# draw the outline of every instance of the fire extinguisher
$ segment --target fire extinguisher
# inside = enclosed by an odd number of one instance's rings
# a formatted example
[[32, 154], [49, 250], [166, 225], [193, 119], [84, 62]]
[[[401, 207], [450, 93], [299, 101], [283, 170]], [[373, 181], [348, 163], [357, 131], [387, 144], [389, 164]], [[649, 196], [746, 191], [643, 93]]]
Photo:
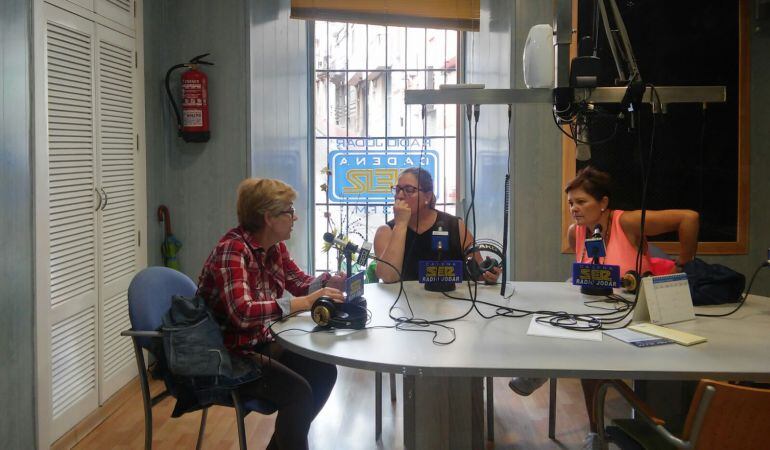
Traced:
[[[188, 63], [176, 64], [167, 71], [165, 79], [166, 92], [173, 108], [177, 121], [178, 134], [187, 142], [206, 142], [210, 139], [209, 118], [208, 78], [204, 72], [198, 70], [198, 64], [215, 65], [202, 59], [210, 54], [208, 53], [193, 57]], [[182, 110], [181, 115], [177, 105], [171, 93], [169, 82], [171, 73], [178, 68], [188, 68], [181, 76], [182, 104]]]

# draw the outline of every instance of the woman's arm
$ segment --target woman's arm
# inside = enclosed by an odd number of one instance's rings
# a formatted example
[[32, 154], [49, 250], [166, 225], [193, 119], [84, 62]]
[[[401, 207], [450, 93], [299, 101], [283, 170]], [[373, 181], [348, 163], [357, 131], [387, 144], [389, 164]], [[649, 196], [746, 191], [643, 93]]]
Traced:
[[[671, 210], [647, 211], [645, 219], [645, 236], [653, 236], [673, 231], [677, 231], [681, 249], [677, 261], [677, 265], [681, 265], [693, 259], [697, 250], [699, 223], [699, 215], [696, 211], [684, 210]], [[641, 210], [625, 212], [621, 217], [621, 226], [631, 242], [638, 247], [640, 241], [639, 236], [641, 221]]]
[[[393, 265], [399, 272], [402, 270], [408, 224], [411, 214], [411, 210], [404, 201], [396, 200], [393, 207], [394, 215], [394, 226], [392, 230], [387, 224], [379, 227], [375, 235], [374, 242], [374, 248], [377, 258]], [[382, 279], [386, 283], [392, 283], [399, 280], [399, 274], [386, 264], [377, 263], [375, 272], [378, 278]]]
[[282, 266], [284, 271], [285, 287], [291, 293], [298, 296], [289, 300], [289, 312], [292, 313], [296, 311], [310, 309], [317, 298], [324, 296], [330, 297], [334, 301], [342, 302], [344, 299], [342, 293], [339, 289], [328, 287], [324, 287], [313, 292], [309, 292], [309, 287], [314, 278], [301, 270], [292, 259], [284, 243], [281, 242], [277, 245], [281, 255]]
[[[392, 230], [387, 224], [379, 227], [375, 235], [374, 242], [374, 249], [378, 259], [385, 261], [391, 264], [400, 272], [402, 269], [406, 237], [407, 225], [402, 225], [396, 224]], [[392, 283], [399, 280], [398, 274], [388, 264], [378, 263], [375, 270], [376, 275], [386, 283]]]

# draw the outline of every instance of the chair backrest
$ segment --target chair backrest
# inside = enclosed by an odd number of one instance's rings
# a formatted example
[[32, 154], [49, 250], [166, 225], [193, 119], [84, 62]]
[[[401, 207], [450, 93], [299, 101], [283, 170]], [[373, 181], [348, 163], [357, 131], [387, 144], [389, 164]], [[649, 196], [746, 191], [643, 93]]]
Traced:
[[[153, 266], [144, 269], [135, 275], [128, 288], [128, 301], [130, 322], [134, 331], [155, 331], [161, 326], [163, 316], [170, 308], [172, 296], [176, 295], [185, 296], [193, 296], [197, 290], [196, 284], [186, 275], [173, 269], [165, 267]], [[150, 338], [139, 338], [139, 344], [144, 348], [149, 348]]]
[[707, 386], [715, 387], [715, 393], [705, 414], [695, 448], [700, 450], [723, 449], [749, 449], [766, 448], [768, 423], [770, 425], [770, 390], [746, 387], [710, 380], [701, 380], [692, 402], [685, 425], [683, 436], [684, 440], [689, 440], [696, 410], [704, 391]]

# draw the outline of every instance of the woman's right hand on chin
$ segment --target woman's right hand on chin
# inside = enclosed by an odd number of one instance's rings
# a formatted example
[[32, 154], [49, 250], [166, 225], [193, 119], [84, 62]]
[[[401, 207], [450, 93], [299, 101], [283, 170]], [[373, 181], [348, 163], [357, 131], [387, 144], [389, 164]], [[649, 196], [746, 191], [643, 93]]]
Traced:
[[393, 206], [394, 220], [396, 224], [408, 225], [411, 215], [411, 209], [405, 201], [396, 199]]

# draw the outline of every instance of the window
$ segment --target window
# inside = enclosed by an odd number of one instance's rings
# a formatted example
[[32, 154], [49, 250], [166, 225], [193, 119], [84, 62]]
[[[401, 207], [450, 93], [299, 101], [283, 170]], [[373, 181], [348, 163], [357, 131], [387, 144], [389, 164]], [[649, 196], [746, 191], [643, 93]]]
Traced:
[[[314, 25], [314, 97], [315, 101], [314, 164], [315, 237], [328, 231], [350, 237], [352, 242], [372, 241], [376, 229], [391, 219], [392, 187], [396, 183], [398, 171], [411, 166], [422, 166], [433, 173], [438, 208], [454, 215], [457, 198], [457, 107], [453, 105], [427, 105], [424, 122], [420, 105], [404, 105], [405, 89], [437, 89], [440, 84], [457, 84], [458, 31], [316, 21]], [[315, 255], [316, 271], [344, 269], [336, 251], [324, 252], [318, 245]]]

